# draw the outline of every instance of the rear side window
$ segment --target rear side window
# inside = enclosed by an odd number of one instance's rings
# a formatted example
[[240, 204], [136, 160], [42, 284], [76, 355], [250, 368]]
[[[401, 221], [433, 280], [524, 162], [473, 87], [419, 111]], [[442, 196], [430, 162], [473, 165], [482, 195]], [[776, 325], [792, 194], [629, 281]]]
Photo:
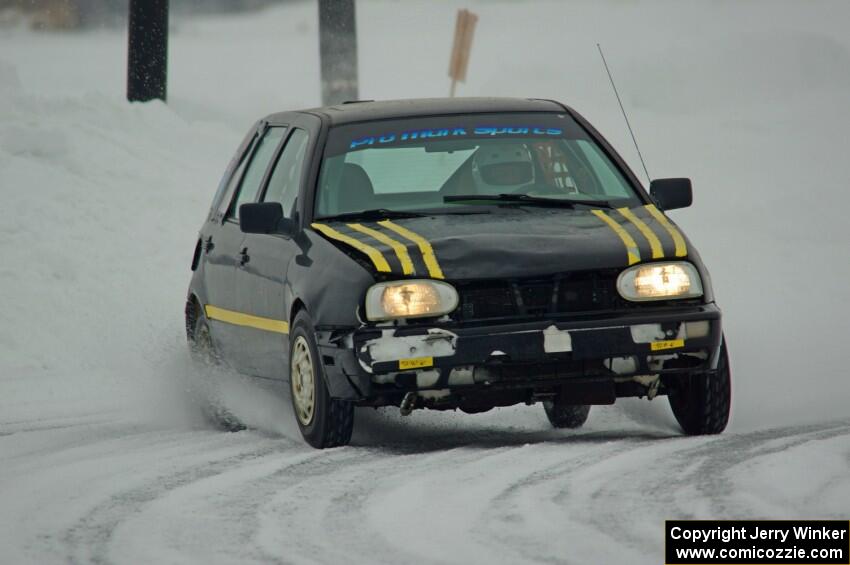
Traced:
[[294, 129], [280, 156], [269, 181], [263, 202], [277, 202], [281, 203], [284, 215], [289, 218], [293, 217], [293, 208], [298, 195], [301, 173], [303, 169], [304, 159], [309, 139], [308, 134], [300, 129]]
[[243, 175], [235, 198], [232, 202], [228, 216], [230, 218], [239, 219], [238, 211], [241, 204], [255, 202], [267, 168], [276, 148], [286, 131], [285, 127], [271, 127], [258, 143]]

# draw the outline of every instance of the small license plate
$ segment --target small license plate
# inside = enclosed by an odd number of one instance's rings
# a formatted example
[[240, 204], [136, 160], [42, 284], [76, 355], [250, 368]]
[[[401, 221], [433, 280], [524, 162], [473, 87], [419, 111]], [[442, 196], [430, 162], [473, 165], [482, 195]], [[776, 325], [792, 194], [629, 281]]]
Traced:
[[433, 357], [422, 357], [420, 358], [415, 358], [405, 359], [399, 360], [399, 369], [402, 370], [416, 369], [421, 368], [425, 368], [433, 366]]
[[668, 340], [652, 342], [650, 345], [651, 351], [658, 351], [679, 348], [684, 347], [685, 343], [685, 339], [677, 339], [673, 340]]

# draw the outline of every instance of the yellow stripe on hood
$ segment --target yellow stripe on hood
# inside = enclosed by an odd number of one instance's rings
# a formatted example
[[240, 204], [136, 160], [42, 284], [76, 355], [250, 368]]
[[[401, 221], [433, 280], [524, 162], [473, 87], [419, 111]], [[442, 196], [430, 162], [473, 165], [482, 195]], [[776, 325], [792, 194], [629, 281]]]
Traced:
[[684, 239], [679, 231], [667, 218], [664, 214], [653, 205], [649, 205], [643, 206], [667, 231], [673, 239], [675, 247], [675, 257], [687, 257], [687, 247]]
[[367, 244], [361, 242], [330, 227], [324, 224], [318, 223], [312, 223], [310, 226], [328, 237], [346, 244], [366, 254], [372, 261], [377, 271], [389, 273], [391, 269], [386, 259], [379, 250]]
[[644, 222], [639, 218], [628, 208], [619, 208], [618, 212], [635, 226], [639, 230], [649, 243], [651, 250], [653, 259], [664, 258], [664, 253], [662, 245], [659, 239], [653, 230]]
[[348, 227], [371, 237], [380, 242], [392, 248], [395, 252], [402, 267], [404, 275], [412, 274], [414, 270], [412, 262], [405, 245], [383, 233], [357, 223], [349, 223]]
[[628, 265], [632, 265], [641, 261], [640, 252], [636, 243], [629, 233], [617, 222], [611, 218], [603, 211], [598, 209], [595, 209], [590, 211], [607, 225], [620, 237], [626, 248], [627, 253]]
[[426, 266], [431, 277], [437, 279], [443, 279], [445, 278], [441, 269], [438, 261], [431, 245], [425, 238], [414, 232], [389, 220], [377, 221], [379, 225], [393, 231], [416, 244], [419, 248]]

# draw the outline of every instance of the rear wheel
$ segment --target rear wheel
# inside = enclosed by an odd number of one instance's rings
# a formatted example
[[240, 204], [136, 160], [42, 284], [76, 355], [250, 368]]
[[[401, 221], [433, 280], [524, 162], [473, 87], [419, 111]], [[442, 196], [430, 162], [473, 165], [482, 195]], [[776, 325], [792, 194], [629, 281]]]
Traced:
[[223, 401], [219, 381], [222, 362], [211, 335], [208, 322], [202, 312], [196, 312], [189, 337], [189, 345], [192, 358], [202, 378], [197, 387], [192, 387], [204, 417], [214, 425], [224, 430], [233, 432], [244, 430], [245, 426], [226, 407]]
[[588, 417], [590, 409], [590, 405], [580, 405], [566, 404], [556, 399], [556, 400], [543, 402], [544, 409], [549, 420], [553, 427], [558, 428], [579, 428], [585, 423]]
[[331, 398], [325, 382], [325, 378], [316, 346], [312, 322], [306, 311], [301, 311], [295, 318], [290, 336], [290, 379], [293, 410], [301, 433], [306, 442], [317, 449], [347, 445], [350, 440], [353, 429], [353, 403]]
[[198, 313], [194, 320], [194, 324], [189, 339], [190, 352], [193, 360], [200, 365], [211, 366], [216, 366], [220, 364], [220, 358], [212, 341], [208, 323], [202, 313]]
[[673, 413], [684, 432], [688, 435], [718, 434], [724, 430], [728, 422], [731, 405], [731, 373], [725, 339], [722, 340], [717, 370], [715, 374], [696, 374], [684, 378], [679, 387], [670, 391], [668, 397]]

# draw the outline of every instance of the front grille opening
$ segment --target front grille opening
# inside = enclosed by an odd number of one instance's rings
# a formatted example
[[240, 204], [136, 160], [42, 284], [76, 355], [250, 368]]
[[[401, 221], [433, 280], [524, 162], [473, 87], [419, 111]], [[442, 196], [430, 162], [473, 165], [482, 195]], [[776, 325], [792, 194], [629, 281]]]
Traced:
[[554, 281], [531, 281], [519, 283], [515, 285], [515, 289], [519, 312], [531, 315], [538, 315], [550, 312], [556, 307], [557, 295], [554, 293], [555, 285]]
[[558, 297], [558, 307], [557, 311], [566, 313], [605, 310], [625, 307], [624, 301], [616, 290], [616, 279], [618, 273], [580, 273], [564, 278], [560, 287], [560, 293]]
[[487, 283], [465, 285], [458, 289], [460, 297], [460, 307], [455, 311], [460, 313], [460, 319], [496, 318], [516, 315], [516, 308], [512, 291], [510, 284], [505, 282]]
[[700, 300], [636, 303], [624, 300], [616, 290], [616, 281], [620, 270], [602, 270], [571, 273], [542, 278], [472, 281], [462, 281], [455, 284], [460, 298], [459, 308], [451, 315], [455, 320], [462, 321], [484, 319], [522, 317], [541, 317], [550, 314], [592, 313], [596, 312], [665, 306], [683, 302], [694, 303]]

